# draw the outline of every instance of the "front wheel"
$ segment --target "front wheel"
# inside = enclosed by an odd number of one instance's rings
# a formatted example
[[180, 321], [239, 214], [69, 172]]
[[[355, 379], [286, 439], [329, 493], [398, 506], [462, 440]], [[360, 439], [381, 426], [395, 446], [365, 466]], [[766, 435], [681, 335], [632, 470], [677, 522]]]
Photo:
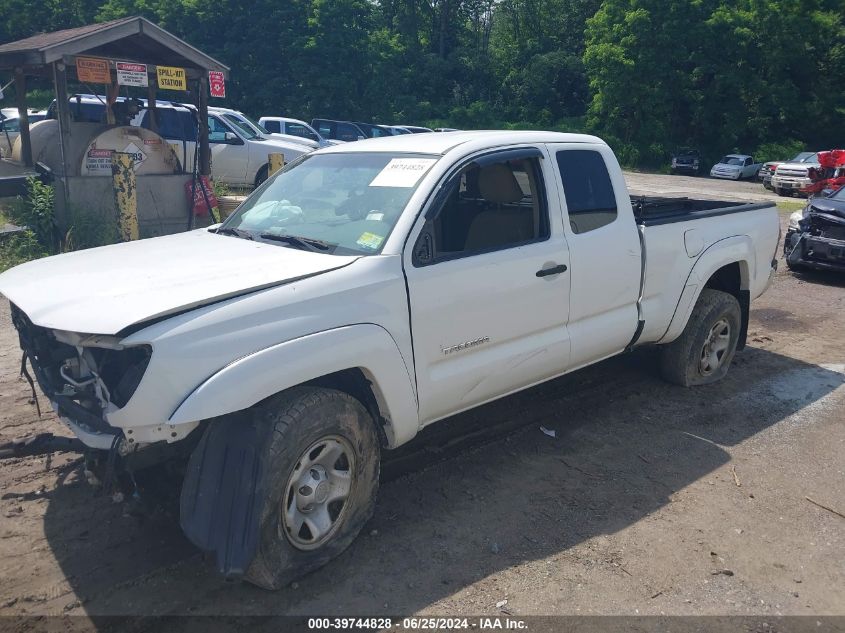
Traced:
[[724, 292], [706, 288], [701, 293], [683, 333], [673, 342], [663, 347], [660, 358], [660, 367], [663, 378], [669, 382], [687, 387], [713, 383], [725, 376], [736, 350], [741, 324], [741, 310], [736, 297]]
[[266, 181], [269, 176], [269, 165], [265, 165], [260, 168], [257, 173], [254, 181], [254, 185], [256, 188]]
[[244, 577], [249, 581], [266, 589], [278, 589], [295, 579], [326, 564], [349, 546], [373, 514], [378, 486], [380, 448], [375, 423], [363, 405], [349, 394], [330, 389], [301, 387], [284, 392], [260, 405], [260, 413], [274, 429], [260, 465], [264, 494], [258, 550]]

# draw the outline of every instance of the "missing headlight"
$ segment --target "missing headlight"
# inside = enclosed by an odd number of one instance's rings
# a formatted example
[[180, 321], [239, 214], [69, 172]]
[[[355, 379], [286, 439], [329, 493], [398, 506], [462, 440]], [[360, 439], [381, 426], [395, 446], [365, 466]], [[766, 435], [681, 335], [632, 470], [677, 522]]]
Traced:
[[98, 375], [108, 388], [111, 403], [120, 408], [126, 405], [136, 390], [142, 379], [151, 358], [151, 347], [147, 345], [139, 345], [118, 350], [108, 349], [89, 348], [97, 366]]

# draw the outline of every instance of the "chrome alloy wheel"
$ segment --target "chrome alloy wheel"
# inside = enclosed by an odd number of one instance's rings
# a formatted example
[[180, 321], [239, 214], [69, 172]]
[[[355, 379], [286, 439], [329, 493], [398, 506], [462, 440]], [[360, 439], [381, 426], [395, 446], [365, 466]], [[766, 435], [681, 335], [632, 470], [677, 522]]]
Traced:
[[332, 537], [346, 514], [347, 502], [354, 484], [355, 458], [351, 444], [344, 437], [330, 436], [321, 439], [310, 446], [300, 457], [288, 480], [281, 508], [283, 529], [290, 543], [301, 550], [311, 550], [319, 547]]
[[731, 336], [731, 327], [729, 322], [724, 318], [719, 320], [712, 326], [703, 346], [700, 359], [699, 368], [701, 375], [708, 376], [719, 369], [729, 348]]

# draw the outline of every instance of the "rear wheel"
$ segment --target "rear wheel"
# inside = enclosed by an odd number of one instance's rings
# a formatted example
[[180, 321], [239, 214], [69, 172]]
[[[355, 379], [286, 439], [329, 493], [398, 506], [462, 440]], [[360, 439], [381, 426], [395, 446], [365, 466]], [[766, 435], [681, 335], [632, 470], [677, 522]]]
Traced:
[[709, 384], [722, 378], [727, 372], [736, 350], [741, 324], [741, 310], [736, 297], [724, 292], [706, 288], [702, 292], [683, 332], [678, 339], [662, 348], [660, 360], [661, 374], [666, 381], [688, 387]]
[[262, 404], [260, 414], [275, 428], [261, 464], [265, 495], [258, 550], [244, 577], [249, 581], [266, 589], [277, 589], [297, 578], [324, 565], [347, 548], [373, 514], [378, 484], [380, 449], [374, 421], [359, 401], [345, 393], [329, 389], [300, 387], [288, 391]]

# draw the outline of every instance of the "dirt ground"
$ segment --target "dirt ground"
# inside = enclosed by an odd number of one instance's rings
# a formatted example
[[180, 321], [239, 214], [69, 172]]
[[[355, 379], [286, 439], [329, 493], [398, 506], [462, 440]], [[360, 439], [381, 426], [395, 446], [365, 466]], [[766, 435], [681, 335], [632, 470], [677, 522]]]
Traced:
[[[717, 385], [689, 390], [662, 383], [648, 351], [623, 356], [436, 425], [399, 453], [387, 456], [376, 515], [352, 547], [328, 566], [276, 593], [218, 579], [210, 563], [182, 536], [174, 512], [165, 506], [142, 520], [128, 513], [125, 505], [96, 494], [84, 480], [79, 461], [71, 454], [0, 462], [0, 614], [269, 614], [406, 615], [557, 614], [628, 614], [845, 615], [845, 518], [811, 503], [807, 498], [845, 513], [845, 276], [790, 274], [782, 264], [775, 284], [753, 307], [748, 349], [739, 353], [727, 378]], [[5, 301], [0, 304], [0, 442], [39, 431], [67, 433], [51, 412], [38, 419], [25, 382], [18, 378], [20, 355]], [[663, 177], [667, 189], [687, 185]], [[556, 431], [556, 438], [541, 433], [540, 426]]]

